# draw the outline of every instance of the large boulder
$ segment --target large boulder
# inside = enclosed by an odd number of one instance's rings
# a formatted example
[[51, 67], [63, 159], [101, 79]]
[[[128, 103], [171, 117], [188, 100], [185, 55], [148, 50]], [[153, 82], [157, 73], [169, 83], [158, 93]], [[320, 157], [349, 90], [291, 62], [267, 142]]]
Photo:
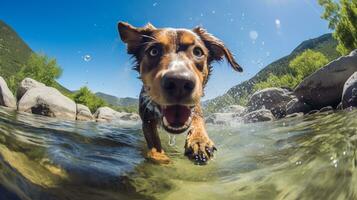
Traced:
[[244, 113], [246, 108], [244, 106], [238, 105], [231, 105], [224, 107], [218, 110], [220, 111], [217, 112], [224, 113], [234, 113], [240, 115]]
[[16, 100], [14, 96], [8, 87], [7, 84], [3, 78], [3, 77], [0, 76], [0, 106], [3, 106], [16, 109]]
[[357, 72], [355, 72], [346, 82], [344, 85], [343, 89], [342, 100], [342, 108], [344, 109], [350, 107], [356, 107], [357, 105]]
[[281, 88], [268, 88], [261, 90], [254, 93], [251, 97], [247, 105], [247, 113], [261, 109], [265, 109], [270, 110], [273, 115], [277, 118], [281, 118], [285, 116], [286, 114], [286, 107], [289, 102], [294, 98], [296, 98], [294, 96], [289, 90]]
[[265, 121], [271, 121], [275, 119], [274, 116], [270, 110], [266, 109], [260, 109], [251, 112], [243, 116], [243, 121], [246, 123], [260, 122]]
[[39, 82], [33, 79], [29, 78], [26, 78], [22, 80], [17, 90], [17, 99], [20, 100], [23, 95], [29, 90], [33, 88], [40, 87], [45, 87], [45, 84]]
[[328, 106], [336, 106], [340, 103], [344, 85], [347, 80], [357, 69], [357, 50], [353, 50], [349, 55], [341, 57], [331, 62], [324, 67], [320, 69], [303, 80], [297, 87], [294, 92], [297, 97], [300, 101], [305, 102], [310, 105], [317, 109]]
[[80, 121], [92, 121], [94, 118], [90, 110], [87, 106], [81, 104], [77, 104], [76, 107], [76, 119]]
[[139, 121], [140, 119], [139, 115], [134, 113], [118, 112], [108, 107], [101, 107], [97, 109], [97, 110], [94, 114], [94, 116], [98, 122], [110, 122], [114, 120], [135, 121]]
[[63, 119], [74, 120], [76, 119], [76, 106], [75, 102], [60, 93], [57, 89], [50, 87], [38, 87], [28, 90], [22, 97], [18, 103], [18, 110], [24, 112], [36, 114]]

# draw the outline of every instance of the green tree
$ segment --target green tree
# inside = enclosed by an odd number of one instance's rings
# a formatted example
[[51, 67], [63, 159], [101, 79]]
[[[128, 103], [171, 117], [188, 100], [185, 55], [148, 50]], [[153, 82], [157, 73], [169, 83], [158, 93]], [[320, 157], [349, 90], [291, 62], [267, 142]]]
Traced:
[[29, 58], [25, 65], [22, 67], [20, 71], [13, 75], [9, 77], [9, 86], [11, 90], [15, 92], [20, 81], [27, 77], [31, 78], [43, 83], [48, 86], [52, 86], [52, 87], [56, 86], [56, 82], [55, 80], [59, 78], [61, 76], [62, 72], [62, 71], [61, 67], [57, 64], [56, 60], [48, 57], [48, 56], [40, 54], [32, 53]]
[[338, 51], [343, 55], [345, 55], [357, 48], [357, 0], [341, 0], [337, 2], [333, 0], [319, 0], [318, 3], [326, 9], [321, 17], [329, 21], [329, 28], [335, 31], [333, 35], [339, 43], [337, 47], [337, 51]]
[[309, 49], [305, 51], [301, 54], [293, 59], [289, 64], [289, 69], [290, 67], [293, 71], [293, 76], [294, 74], [297, 79], [299, 84], [304, 78], [305, 78], [328, 63], [328, 60], [322, 53], [313, 51]]
[[80, 90], [75, 93], [74, 92], [73, 99], [76, 103], [85, 105], [92, 111], [90, 112], [94, 112], [100, 107], [107, 106], [106, 102], [104, 100], [100, 98], [90, 91], [88, 87], [81, 87]]
[[301, 54], [296, 57], [289, 63], [290, 73], [280, 76], [275, 75], [273, 74], [269, 74], [268, 78], [264, 81], [255, 84], [254, 91], [259, 90], [270, 87], [284, 87], [295, 88], [302, 80], [322, 67], [328, 63], [328, 60], [322, 53], [311, 50], [306, 50]]

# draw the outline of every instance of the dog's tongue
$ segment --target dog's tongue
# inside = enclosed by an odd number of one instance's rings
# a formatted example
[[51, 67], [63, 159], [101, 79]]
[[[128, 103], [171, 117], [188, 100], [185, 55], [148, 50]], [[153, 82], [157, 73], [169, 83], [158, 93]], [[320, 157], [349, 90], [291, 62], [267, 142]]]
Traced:
[[166, 119], [170, 125], [170, 126], [179, 127], [184, 125], [185, 123], [189, 118], [191, 114], [191, 110], [188, 107], [179, 105], [176, 105], [172, 106], [167, 106], [167, 107], [163, 109], [163, 114]]

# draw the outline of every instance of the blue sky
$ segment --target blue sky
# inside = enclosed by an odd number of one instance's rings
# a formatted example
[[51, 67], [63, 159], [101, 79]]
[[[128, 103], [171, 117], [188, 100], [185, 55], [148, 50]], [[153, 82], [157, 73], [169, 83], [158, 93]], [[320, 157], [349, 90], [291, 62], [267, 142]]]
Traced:
[[[14, 28], [33, 50], [44, 53], [57, 59], [64, 72], [58, 82], [73, 91], [86, 84], [95, 92], [100, 91], [120, 97], [137, 97], [141, 87], [141, 83], [137, 78], [136, 72], [131, 70], [132, 61], [126, 53], [124, 44], [119, 40], [116, 26], [118, 21], [125, 21], [137, 26], [143, 26], [149, 21], [157, 27], [170, 27], [191, 28], [201, 25], [225, 42], [226, 44], [236, 56], [237, 61], [242, 65], [245, 71], [240, 74], [232, 71], [225, 61], [214, 65], [214, 71], [206, 89], [206, 99], [215, 97], [224, 93], [233, 86], [250, 78], [268, 64], [277, 59], [288, 54], [299, 44], [304, 40], [316, 37], [328, 32], [327, 22], [319, 18], [322, 11], [316, 0], [180, 0], [173, 1], [143, 0], [122, 1], [118, 0], [79, 0], [75, 1], [63, 0], [41, 0], [35, 1], [1, 0], [0, 13], [0, 18]], [[86, 55], [90, 57], [89, 61], [84, 59]]]

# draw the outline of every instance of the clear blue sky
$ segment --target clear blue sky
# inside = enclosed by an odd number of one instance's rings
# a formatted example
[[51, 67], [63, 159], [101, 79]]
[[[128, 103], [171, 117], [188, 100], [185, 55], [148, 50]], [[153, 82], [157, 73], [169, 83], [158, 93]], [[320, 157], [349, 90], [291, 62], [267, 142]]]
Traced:
[[[251, 77], [269, 63], [290, 53], [298, 44], [304, 40], [316, 37], [328, 32], [327, 22], [319, 18], [322, 10], [315, 0], [175, 0], [158, 1], [154, 0], [134, 0], [130, 1], [112, 0], [78, 0], [74, 1], [64, 0], [41, 0], [35, 1], [1, 0], [0, 13], [0, 18], [14, 28], [33, 50], [44, 53], [57, 59], [64, 72], [59, 82], [71, 90], [75, 90], [84, 85], [88, 85], [95, 92], [100, 91], [120, 97], [137, 97], [141, 87], [141, 83], [137, 78], [136, 72], [131, 70], [132, 61], [126, 53], [124, 44], [119, 40], [116, 25], [118, 21], [126, 21], [136, 26], [142, 26], [149, 21], [157, 27], [172, 27], [191, 28], [201, 25], [223, 40], [236, 56], [239, 63], [243, 66], [245, 71], [241, 74], [233, 72], [228, 66], [226, 62], [215, 64], [213, 75], [206, 89], [206, 99], [221, 95], [231, 87]], [[91, 61], [84, 61], [85, 55], [90, 55]]]

